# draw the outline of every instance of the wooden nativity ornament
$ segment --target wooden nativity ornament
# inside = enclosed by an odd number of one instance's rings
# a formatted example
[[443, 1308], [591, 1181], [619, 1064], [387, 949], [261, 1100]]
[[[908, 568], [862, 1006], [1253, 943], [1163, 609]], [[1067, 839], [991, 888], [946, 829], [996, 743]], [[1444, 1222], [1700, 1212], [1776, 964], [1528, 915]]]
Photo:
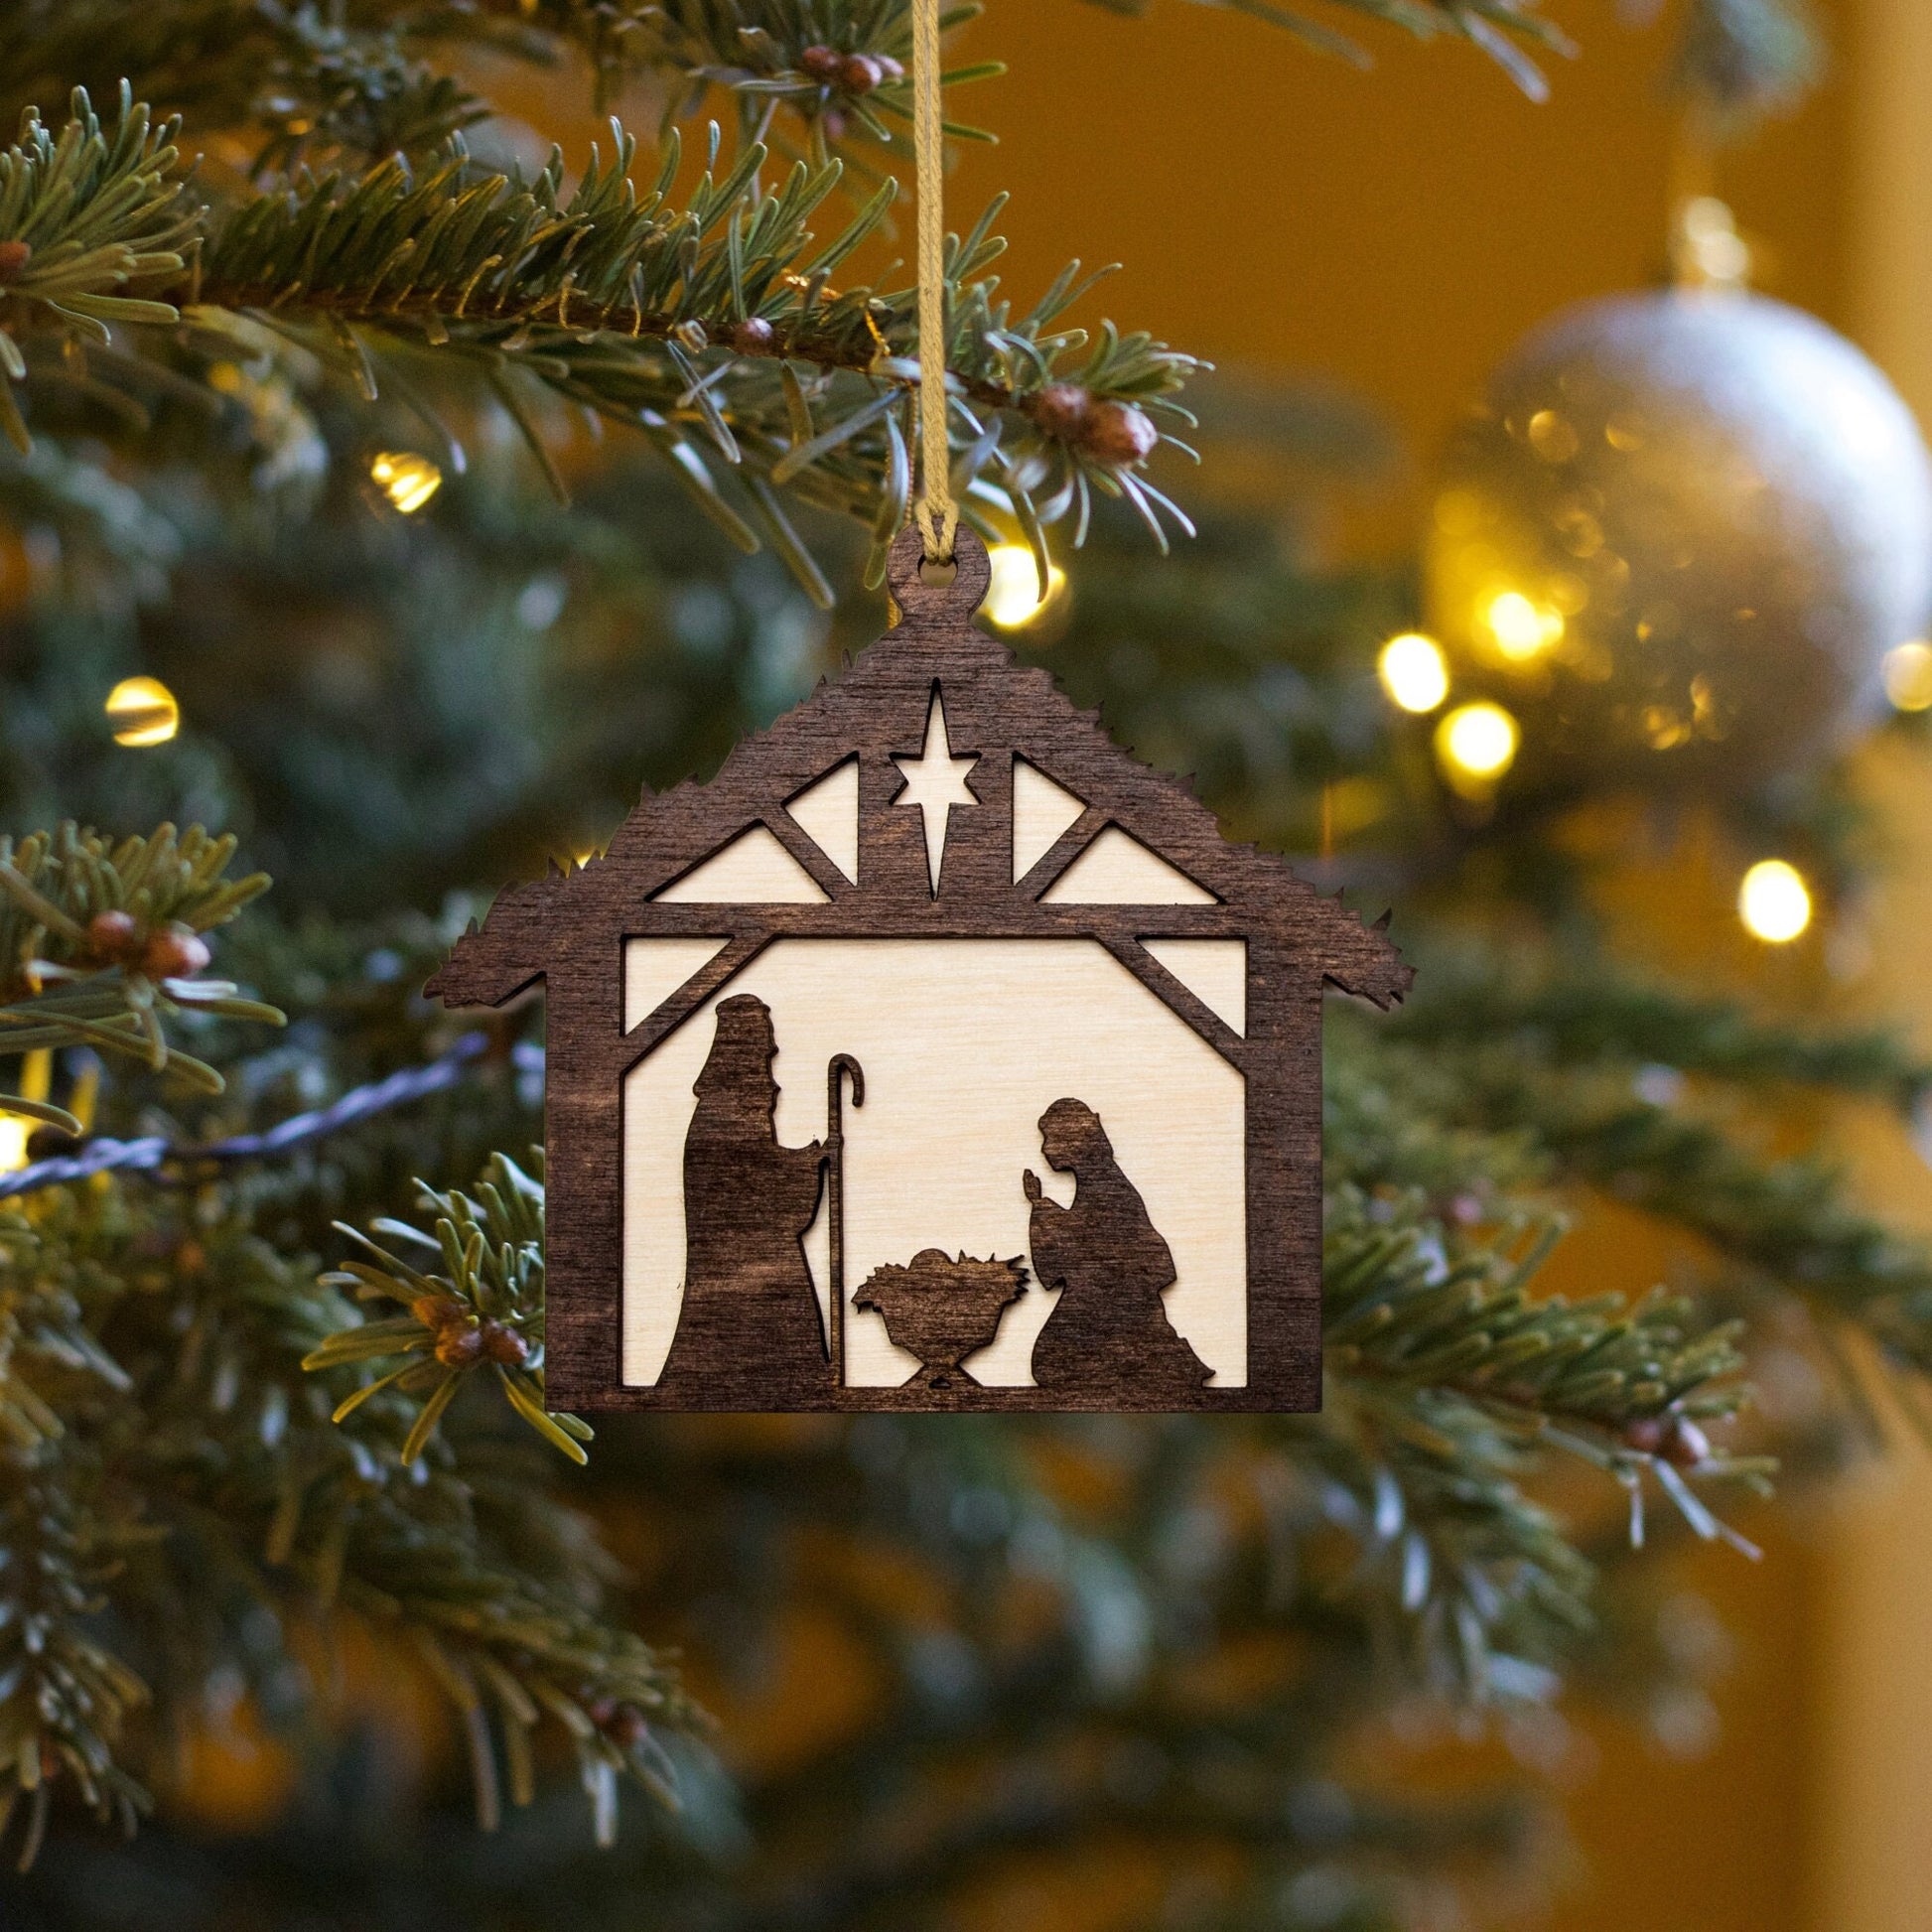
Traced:
[[547, 1402], [563, 1410], [1307, 1410], [1319, 1406], [1320, 1007], [1325, 983], [1388, 1006], [1412, 978], [1385, 934], [1316, 893], [1278, 858], [1227, 843], [1197, 800], [1115, 746], [1097, 723], [971, 622], [990, 574], [984, 546], [962, 527], [950, 586], [923, 581], [918, 530], [901, 533], [890, 562], [898, 625], [769, 731], [738, 748], [712, 781], [643, 799], [601, 860], [506, 892], [429, 985], [448, 1005], [502, 1005], [542, 978], [548, 995]]

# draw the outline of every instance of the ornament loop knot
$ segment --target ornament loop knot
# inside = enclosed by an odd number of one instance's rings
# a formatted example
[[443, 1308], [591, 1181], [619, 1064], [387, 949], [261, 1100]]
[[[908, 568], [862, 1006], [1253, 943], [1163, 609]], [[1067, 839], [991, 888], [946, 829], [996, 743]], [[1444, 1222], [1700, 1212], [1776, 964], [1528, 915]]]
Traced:
[[903, 621], [949, 611], [968, 618], [978, 609], [990, 586], [991, 566], [986, 547], [976, 531], [962, 521], [954, 533], [951, 583], [929, 582], [922, 573], [927, 566], [924, 539], [916, 523], [907, 525], [895, 537], [888, 557], [887, 578], [892, 595]]

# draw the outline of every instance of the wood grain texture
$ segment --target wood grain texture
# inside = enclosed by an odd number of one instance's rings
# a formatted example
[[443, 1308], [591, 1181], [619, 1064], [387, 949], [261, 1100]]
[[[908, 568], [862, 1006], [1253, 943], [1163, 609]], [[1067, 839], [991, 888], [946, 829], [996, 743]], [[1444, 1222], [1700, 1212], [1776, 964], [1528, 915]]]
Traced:
[[[600, 861], [504, 891], [482, 928], [465, 935], [427, 990], [451, 1006], [501, 1005], [541, 979], [547, 985], [549, 1199], [547, 1400], [558, 1410], [663, 1409], [691, 1406], [671, 1389], [625, 1384], [622, 1369], [624, 1075], [779, 939], [1096, 940], [1241, 1073], [1246, 1099], [1247, 1366], [1242, 1386], [1178, 1388], [1178, 1378], [1084, 1380], [1079, 1388], [949, 1386], [841, 1387], [823, 1359], [784, 1375], [707, 1373], [703, 1407], [858, 1410], [1310, 1410], [1319, 1406], [1320, 1001], [1329, 983], [1384, 1007], [1405, 995], [1413, 974], [1382, 931], [1316, 893], [1280, 858], [1225, 841], [1211, 815], [1179, 783], [1137, 762], [1037, 670], [1021, 667], [971, 621], [989, 579], [984, 546], [962, 528], [955, 583], [939, 588], [921, 580], [917, 531], [901, 533], [889, 569], [899, 624], [793, 712], [737, 749], [710, 782], [643, 798]], [[1117, 827], [1212, 895], [1212, 903], [1043, 903], [1041, 896], [1108, 827]], [[827, 895], [822, 903], [681, 903], [655, 896], [760, 825]], [[921, 810], [897, 807], [902, 761], [921, 757], [935, 688], [942, 690], [950, 756], [971, 759], [972, 805], [951, 808], [938, 892], [932, 891]], [[1245, 940], [1248, 967], [1244, 1036], [1139, 943], [1143, 937]], [[628, 1033], [624, 1029], [625, 942], [648, 937], [725, 938], [725, 948]], [[800, 829], [784, 805], [856, 757], [859, 821], [857, 880], [849, 878]], [[1016, 884], [1013, 768], [1021, 758], [1086, 807]]]

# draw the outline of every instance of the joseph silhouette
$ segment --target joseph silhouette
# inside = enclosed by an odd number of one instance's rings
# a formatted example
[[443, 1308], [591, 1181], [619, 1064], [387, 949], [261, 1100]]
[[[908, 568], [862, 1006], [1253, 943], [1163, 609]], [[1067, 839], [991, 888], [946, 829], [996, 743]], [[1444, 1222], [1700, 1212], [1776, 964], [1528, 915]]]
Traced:
[[829, 1354], [801, 1239], [817, 1213], [825, 1156], [822, 1142], [791, 1149], [777, 1142], [774, 1117], [778, 1090], [770, 1069], [777, 1050], [769, 1008], [754, 995], [737, 995], [718, 1004], [714, 1043], [694, 1087], [697, 1103], [684, 1149], [685, 1281], [677, 1328], [659, 1385], [664, 1392], [749, 1408], [784, 1406], [802, 1384], [829, 1374]]

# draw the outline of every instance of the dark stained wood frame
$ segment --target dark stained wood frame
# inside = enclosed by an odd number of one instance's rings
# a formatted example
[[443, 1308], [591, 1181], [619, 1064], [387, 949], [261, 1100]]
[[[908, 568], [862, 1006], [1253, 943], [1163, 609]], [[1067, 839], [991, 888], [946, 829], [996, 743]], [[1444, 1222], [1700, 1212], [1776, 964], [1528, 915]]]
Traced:
[[[835, 1389], [801, 1371], [794, 1410], [1101, 1410], [1307, 1411], [1319, 1408], [1321, 997], [1330, 983], [1384, 1007], [1404, 996], [1414, 975], [1383, 932], [1317, 893], [1277, 857], [1225, 842], [1211, 814], [1180, 785], [1123, 753], [1038, 670], [1022, 667], [971, 621], [991, 576], [983, 544], [962, 527], [953, 584], [925, 583], [915, 528], [895, 542], [889, 576], [900, 622], [798, 708], [733, 753], [713, 780], [642, 799], [600, 861], [504, 892], [482, 928], [464, 937], [426, 990], [451, 1006], [502, 1005], [542, 978], [548, 997], [547, 1402], [561, 1411], [650, 1410], [691, 1406], [621, 1380], [623, 1075], [776, 938], [1094, 938], [1242, 1074], [1245, 1082], [1249, 1378], [1244, 1388], [1202, 1388], [1184, 1402], [1126, 1388], [1059, 1396], [1035, 1388]], [[1215, 895], [1212, 905], [1041, 904], [1040, 896], [1108, 825], [1118, 825]], [[827, 895], [824, 904], [653, 903], [655, 895], [758, 823], [765, 827]], [[930, 891], [920, 812], [892, 808], [903, 781], [894, 757], [918, 756], [934, 683], [941, 685], [953, 756], [979, 758], [967, 780], [980, 803], [953, 808], [938, 895]], [[1239, 1035], [1139, 945], [1145, 937], [1238, 937], [1248, 942], [1247, 1035]], [[726, 948], [638, 1027], [623, 1031], [624, 942], [633, 936], [723, 937]], [[783, 803], [856, 755], [860, 761], [860, 878], [850, 883], [788, 816]], [[1017, 755], [1087, 803], [1087, 809], [1019, 883], [1012, 880], [1012, 765]], [[716, 1408], [770, 1408], [765, 1391]]]

